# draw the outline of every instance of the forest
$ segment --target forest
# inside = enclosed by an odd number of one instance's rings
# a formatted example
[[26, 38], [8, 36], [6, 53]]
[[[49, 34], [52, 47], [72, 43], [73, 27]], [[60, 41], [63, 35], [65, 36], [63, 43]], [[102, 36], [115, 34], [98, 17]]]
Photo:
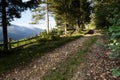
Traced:
[[[2, 28], [3, 36], [3, 42], [0, 42], [0, 80], [120, 80], [120, 23], [120, 0], [63, 0], [8, 0], [0, 0], [0, 27]], [[33, 36], [18, 40], [13, 40], [10, 38], [8, 38], [8, 26], [12, 24], [10, 23], [17, 18], [21, 18], [23, 12], [28, 10], [32, 11], [31, 12], [32, 18], [30, 24], [40, 24], [41, 20], [45, 20], [47, 29], [40, 33]], [[56, 23], [55, 28], [50, 29], [50, 17], [53, 17]]]

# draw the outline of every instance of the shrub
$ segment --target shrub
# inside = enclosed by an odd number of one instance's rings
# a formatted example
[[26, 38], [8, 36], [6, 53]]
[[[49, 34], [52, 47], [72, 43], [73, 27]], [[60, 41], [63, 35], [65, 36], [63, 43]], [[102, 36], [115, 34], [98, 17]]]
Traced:
[[59, 35], [57, 35], [57, 31], [55, 30], [53, 30], [48, 33], [45, 31], [41, 33], [40, 34], [40, 38], [38, 38], [38, 41], [50, 41], [59, 39]]
[[120, 58], [120, 27], [118, 26], [111, 26], [108, 31], [108, 33], [107, 33], [109, 37], [109, 41], [108, 48], [111, 49], [111, 50], [112, 54], [111, 52], [110, 57], [119, 58]]
[[116, 68], [114, 69], [112, 69], [112, 75], [116, 77], [119, 77], [120, 75], [120, 70]]

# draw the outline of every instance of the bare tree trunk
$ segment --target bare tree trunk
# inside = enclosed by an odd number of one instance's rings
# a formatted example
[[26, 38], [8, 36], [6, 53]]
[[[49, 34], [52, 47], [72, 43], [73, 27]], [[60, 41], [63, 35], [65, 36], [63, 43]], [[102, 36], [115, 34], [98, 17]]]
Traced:
[[65, 36], [67, 33], [67, 23], [65, 23]]
[[83, 22], [81, 24], [82, 32], [85, 28], [85, 26]]
[[65, 36], [67, 33], [67, 29], [68, 25], [67, 24], [67, 13], [63, 13], [65, 14]]
[[46, 19], [47, 29], [47, 33], [49, 33], [49, 19], [48, 6], [48, 0], [46, 0]]
[[78, 33], [80, 26], [80, 20], [79, 19], [77, 21], [76, 30]]
[[8, 41], [7, 28], [7, 24], [6, 11], [6, 0], [2, 0], [2, 21], [3, 33], [3, 37], [4, 47], [4, 51], [8, 51]]

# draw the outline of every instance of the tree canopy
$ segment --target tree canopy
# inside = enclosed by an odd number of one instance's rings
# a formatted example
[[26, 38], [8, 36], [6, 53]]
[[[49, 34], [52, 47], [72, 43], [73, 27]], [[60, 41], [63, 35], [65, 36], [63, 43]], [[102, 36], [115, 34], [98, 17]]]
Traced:
[[29, 9], [34, 8], [38, 5], [38, 1], [40, 0], [30, 0], [26, 2], [23, 2], [23, 0], [1, 0], [0, 3], [0, 24], [1, 24], [3, 28], [3, 32], [4, 46], [4, 50], [8, 50], [8, 43], [7, 28], [7, 24], [11, 21], [15, 19], [13, 18], [20, 18], [21, 16], [21, 12], [22, 12], [28, 9], [29, 7]]
[[6, 8], [7, 21], [9, 22], [13, 20], [15, 19], [13, 18], [20, 18], [21, 16], [21, 12], [22, 12], [28, 9], [29, 7], [29, 9], [34, 8], [35, 8], [38, 3], [38, 0], [32, 0], [25, 2], [22, 1], [24, 0], [6, 0], [6, 2], [5, 3], [1, 2], [4, 0], [1, 0], [0, 5], [0, 24], [2, 20], [1, 17], [2, 19], [2, 4], [4, 4]]
[[96, 3], [94, 7], [95, 16], [95, 20], [96, 26], [102, 28], [107, 26], [107, 27], [116, 23], [116, 22], [110, 20], [113, 20], [113, 18], [118, 17], [114, 20], [117, 21], [119, 20], [119, 17], [116, 15], [119, 15], [120, 4], [119, 6], [120, 2], [119, 0], [109, 0], [111, 1], [103, 0], [94, 0]]

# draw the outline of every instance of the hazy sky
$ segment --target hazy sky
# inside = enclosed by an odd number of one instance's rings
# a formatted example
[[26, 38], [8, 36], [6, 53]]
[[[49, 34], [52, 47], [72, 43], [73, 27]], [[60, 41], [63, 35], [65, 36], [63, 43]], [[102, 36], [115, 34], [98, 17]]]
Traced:
[[[26, 27], [30, 26], [34, 26], [39, 27], [43, 29], [46, 29], [46, 20], [41, 21], [39, 24], [35, 25], [28, 24], [32, 21], [31, 20], [32, 16], [31, 18], [32, 14], [30, 10], [26, 10], [28, 11], [22, 12], [21, 17], [22, 18], [17, 18], [13, 20], [15, 21], [10, 22], [13, 24], [23, 26], [28, 26]], [[55, 22], [54, 18], [52, 17], [49, 18], [50, 20], [49, 24], [50, 28], [50, 29], [54, 27], [56, 23]]]

